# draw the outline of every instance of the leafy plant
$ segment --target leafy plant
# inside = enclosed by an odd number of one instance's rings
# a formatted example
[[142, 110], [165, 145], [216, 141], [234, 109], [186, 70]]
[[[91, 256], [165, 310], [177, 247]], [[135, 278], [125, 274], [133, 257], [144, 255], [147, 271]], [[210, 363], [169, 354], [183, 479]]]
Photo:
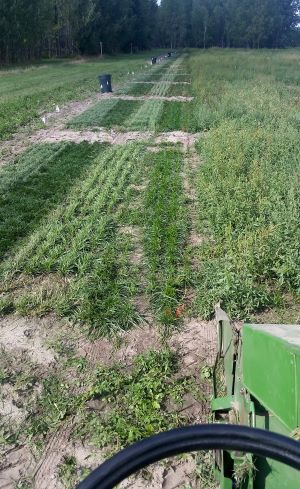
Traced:
[[146, 354], [135, 357], [131, 371], [126, 372], [120, 363], [111, 368], [98, 368], [93, 382], [87, 394], [89, 398], [97, 399], [103, 403], [105, 407], [102, 416], [99, 412], [85, 414], [77, 432], [80, 437], [89, 436], [95, 445], [101, 447], [110, 447], [114, 450], [151, 435], [179, 425], [184, 421], [183, 417], [173, 410], [166, 410], [166, 405], [171, 399], [179, 405], [181, 404], [184, 394], [194, 388], [194, 379], [178, 378], [173, 377], [178, 373], [178, 360], [176, 355], [168, 350], [158, 352], [151, 351]]

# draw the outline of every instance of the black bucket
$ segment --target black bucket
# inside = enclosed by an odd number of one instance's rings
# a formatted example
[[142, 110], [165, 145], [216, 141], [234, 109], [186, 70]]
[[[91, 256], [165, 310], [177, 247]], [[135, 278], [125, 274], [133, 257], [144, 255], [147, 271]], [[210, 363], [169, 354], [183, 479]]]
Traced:
[[101, 93], [108, 93], [112, 92], [112, 84], [111, 82], [112, 76], [108, 74], [104, 74], [104, 75], [99, 76], [99, 80], [101, 91]]
[[157, 61], [157, 57], [152, 57], [152, 61], [151, 59], [152, 65], [155, 65]]

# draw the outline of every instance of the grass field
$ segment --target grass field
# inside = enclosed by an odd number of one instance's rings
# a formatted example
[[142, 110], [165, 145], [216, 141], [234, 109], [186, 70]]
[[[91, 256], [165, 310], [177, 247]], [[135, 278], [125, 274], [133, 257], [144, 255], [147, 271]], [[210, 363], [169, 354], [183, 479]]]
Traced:
[[62, 60], [46, 61], [28, 66], [20, 66], [10, 69], [0, 69], [0, 140], [6, 139], [20, 127], [38, 119], [41, 112], [55, 110], [55, 105], [84, 98], [99, 90], [98, 76], [104, 73], [112, 74], [114, 85], [124, 83], [132, 77], [132, 73], [138, 73], [145, 69], [146, 58], [151, 56], [154, 52], [131, 56], [118, 56], [109, 58], [97, 59]]
[[[0, 123], [3, 140], [55, 104], [77, 99], [96, 93], [98, 71], [110, 71], [119, 84], [118, 95], [165, 97], [193, 96], [193, 101], [103, 97], [70, 120], [62, 117], [54, 142], [33, 144], [0, 169], [0, 338], [1, 348], [0, 371], [1, 397], [0, 452], [3, 456], [2, 472], [10, 479], [11, 453], [20, 453], [19, 477], [10, 488], [69, 489], [109, 454], [134, 441], [177, 425], [208, 421], [214, 357], [205, 340], [211, 334], [216, 343], [213, 312], [218, 301], [233, 319], [255, 319], [266, 322], [299, 322], [300, 284], [300, 170], [299, 146], [300, 118], [300, 50], [252, 51], [211, 49], [206, 51], [193, 50], [155, 67], [145, 67], [145, 55], [76, 63], [69, 61], [44, 63], [0, 73], [1, 102], [11, 115]], [[120, 135], [119, 144], [81, 142], [77, 143], [56, 140], [61, 132], [93, 130], [98, 135], [100, 127]], [[214, 487], [209, 461], [205, 461], [205, 477], [196, 457], [174, 461], [176, 467], [192, 466], [187, 487]], [[161, 488], [172, 471], [169, 461], [138, 478], [143, 487]], [[125, 131], [154, 132], [150, 139], [121, 143]], [[137, 72], [129, 81], [127, 72]], [[198, 133], [195, 146], [190, 138]]]

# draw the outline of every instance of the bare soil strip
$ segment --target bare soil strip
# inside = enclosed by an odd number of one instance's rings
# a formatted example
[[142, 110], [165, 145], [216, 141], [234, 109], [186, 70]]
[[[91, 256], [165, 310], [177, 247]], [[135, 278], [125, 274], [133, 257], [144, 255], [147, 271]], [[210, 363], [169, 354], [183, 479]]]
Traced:
[[116, 99], [132, 101], [138, 100], [137, 101], [158, 100], [167, 101], [174, 102], [172, 101], [185, 102], [190, 102], [194, 100], [194, 97], [188, 96], [169, 96], [147, 95], [137, 96], [131, 95], [113, 95], [112, 99], [113, 98]]
[[[130, 83], [137, 84], [161, 84], [166, 82], [163, 80], [157, 80], [155, 81], [133, 81]], [[187, 82], [185, 81], [179, 82], [169, 81], [167, 82], [171, 85], [191, 85], [191, 82]]]
[[166, 142], [172, 144], [180, 143], [187, 147], [194, 144], [200, 135], [181, 131], [161, 133], [157, 135], [151, 132], [132, 131], [128, 132], [116, 132], [112, 130], [99, 129], [94, 131], [75, 131], [67, 129], [52, 128], [41, 130], [32, 135], [29, 139], [29, 143], [33, 144], [46, 143], [56, 143], [66, 141], [77, 143], [85, 141], [92, 143], [98, 142], [114, 144], [125, 144], [130, 141], [145, 141], [143, 142], [152, 141], [157, 144], [166, 143]]
[[[35, 135], [39, 126], [41, 126], [42, 122], [35, 121], [33, 124], [29, 124], [19, 131], [10, 139], [0, 143], [0, 167], [10, 162], [17, 156], [22, 154], [34, 140]], [[54, 129], [62, 129], [67, 122], [78, 115], [85, 111], [101, 98], [101, 94], [94, 94], [94, 95], [82, 101], [77, 101], [69, 103], [59, 108], [59, 113], [56, 110], [40, 115], [45, 117], [46, 125]]]

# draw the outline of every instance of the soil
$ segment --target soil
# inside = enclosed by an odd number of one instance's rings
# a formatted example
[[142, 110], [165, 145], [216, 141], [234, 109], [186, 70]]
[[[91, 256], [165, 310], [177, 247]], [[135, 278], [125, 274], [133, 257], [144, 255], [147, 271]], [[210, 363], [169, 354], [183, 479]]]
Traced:
[[[17, 317], [7, 317], [0, 320], [0, 347], [10, 352], [26, 352], [30, 361], [47, 366], [49, 366], [56, 362], [55, 357], [55, 352], [46, 346], [47, 340], [52, 339], [52, 333], [51, 322], [37, 321], [33, 321], [29, 319]], [[43, 324], [43, 328], [38, 327]]]
[[200, 136], [200, 134], [194, 134], [181, 131], [170, 132], [162, 133], [156, 136], [151, 132], [136, 131], [124, 132], [119, 132], [112, 130], [106, 130], [102, 128], [95, 129], [94, 131], [77, 131], [66, 129], [50, 128], [41, 130], [32, 135], [29, 139], [30, 142], [35, 144], [46, 143], [55, 143], [64, 141], [68, 141], [78, 143], [85, 141], [92, 143], [99, 142], [97, 143], [124, 144], [133, 141], [146, 141], [145, 142], [154, 140], [155, 144], [168, 143], [174, 144], [181, 143], [186, 148], [195, 143]]
[[[58, 468], [65, 456], [74, 456], [77, 460], [78, 465], [96, 468], [103, 460], [103, 452], [88, 445], [70, 440], [72, 421], [60, 431], [51, 436], [41, 459], [36, 460], [33, 454], [27, 449], [15, 449], [6, 453], [2, 465], [2, 484], [0, 488], [13, 489], [16, 481], [21, 477], [30, 475], [33, 481], [33, 489], [62, 489], [58, 476]], [[119, 345], [111, 341], [104, 339], [93, 342], [83, 339], [80, 333], [71, 335], [71, 340], [77, 349], [77, 353], [87, 358], [90, 365], [101, 363], [108, 365], [120, 360], [126, 366], [131, 365], [133, 356], [151, 350], [159, 350], [162, 346], [161, 332], [158, 326], [145, 324], [122, 335], [119, 339]], [[14, 317], [8, 317], [1, 321], [1, 330], [4, 334], [5, 347], [13, 354], [17, 354], [20, 348], [36, 361], [42, 362], [45, 368], [49, 367], [49, 362], [55, 360], [55, 353], [46, 345], [50, 335], [58, 339], [62, 329], [63, 323], [52, 317], [40, 319], [26, 319]], [[199, 365], [205, 365], [212, 366], [216, 352], [216, 328], [214, 322], [203, 322], [196, 319], [185, 319], [181, 330], [173, 334], [167, 341], [168, 345], [182, 354], [180, 373], [199, 376]], [[195, 462], [192, 455], [188, 460], [182, 461], [175, 460], [167, 467], [161, 464], [157, 464], [148, 472], [153, 474], [151, 480], [148, 484], [142, 476], [127, 481], [121, 486], [125, 489], [143, 487], [155, 489], [161, 489], [167, 487], [178, 487], [186, 481], [193, 477]], [[206, 418], [209, 408], [208, 403], [195, 401], [192, 397], [186, 396], [182, 411], [195, 422], [203, 422]], [[65, 330], [61, 342], [70, 336]], [[12, 339], [14, 335], [17, 340], [13, 347]], [[32, 333], [28, 336], [23, 334], [26, 330]], [[12, 332], [8, 333], [11, 326]], [[204, 392], [209, 396], [210, 392]]]
[[[155, 81], [132, 81], [132, 83], [139, 84], [158, 84], [165, 83], [165, 81], [159, 80]], [[167, 82], [171, 85], [191, 85], [191, 82], [187, 82], [185, 81], [179, 82], [169, 81]]]
[[150, 139], [152, 135], [148, 132], [140, 132], [136, 131], [128, 132], [117, 132], [110, 130], [101, 129], [93, 131], [76, 131], [65, 129], [50, 128], [38, 131], [38, 132], [31, 136], [30, 141], [35, 144], [42, 143], [54, 143], [64, 141], [69, 141], [75, 143], [79, 143], [85, 141], [92, 143], [97, 142], [115, 144], [125, 144], [131, 141], [146, 141]]
[[166, 142], [174, 144], [179, 143], [183, 144], [184, 148], [186, 149], [194, 145], [201, 135], [200, 133], [189, 133], [182, 131], [177, 131], [173, 132], [170, 132], [162, 133], [155, 138], [155, 143], [158, 144], [164, 143]]
[[[10, 162], [17, 156], [23, 153], [28, 148], [30, 144], [35, 143], [35, 136], [37, 129], [42, 123], [41, 121], [34, 121], [34, 122], [26, 126], [19, 131], [10, 139], [6, 141], [0, 142], [0, 167]], [[58, 130], [63, 128], [68, 121], [86, 110], [100, 98], [102, 94], [95, 94], [82, 101], [70, 102], [59, 108], [59, 113], [54, 110], [51, 112], [40, 114], [46, 118], [46, 126], [51, 126], [51, 130]]]
[[194, 100], [194, 97], [186, 96], [169, 96], [147, 95], [137, 96], [131, 95], [114, 95], [113, 98], [116, 99], [132, 101], [136, 101], [159, 100], [170, 102], [174, 101], [185, 102], [190, 102]]

